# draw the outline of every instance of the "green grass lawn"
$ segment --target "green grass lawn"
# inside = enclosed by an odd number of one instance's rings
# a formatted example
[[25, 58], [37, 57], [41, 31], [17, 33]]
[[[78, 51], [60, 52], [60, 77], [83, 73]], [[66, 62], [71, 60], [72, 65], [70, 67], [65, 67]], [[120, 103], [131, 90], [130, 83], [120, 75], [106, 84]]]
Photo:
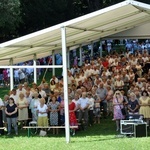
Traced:
[[[115, 122], [110, 120], [112, 119], [110, 118], [105, 120], [101, 118], [101, 124], [96, 124], [91, 127], [89, 127], [87, 131], [77, 131], [75, 136], [71, 137], [71, 141], [68, 145], [66, 142], [64, 130], [60, 131], [59, 135], [54, 135], [53, 136], [52, 131], [48, 131], [48, 135], [45, 137], [39, 137], [38, 134], [34, 135], [29, 138], [27, 136], [27, 130], [19, 130], [19, 136], [13, 136], [13, 134], [10, 136], [5, 135], [0, 137], [0, 150], [24, 150], [22, 149], [31, 150], [41, 150], [39, 149], [45, 150], [49, 149], [56, 150], [78, 150], [76, 149], [85, 150], [90, 150], [88, 149], [95, 150], [108, 150], [106, 149], [113, 150], [149, 150], [150, 148], [150, 137], [137, 138], [131, 137], [133, 138], [123, 137], [119, 137], [119, 132], [118, 134], [115, 130]], [[150, 130], [148, 130], [148, 135], [150, 135]]]

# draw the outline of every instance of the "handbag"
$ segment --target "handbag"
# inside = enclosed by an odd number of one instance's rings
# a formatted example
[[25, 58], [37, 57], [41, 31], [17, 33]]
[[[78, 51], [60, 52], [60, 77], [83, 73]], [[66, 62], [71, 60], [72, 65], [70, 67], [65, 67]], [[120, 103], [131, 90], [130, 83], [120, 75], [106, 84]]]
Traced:
[[125, 116], [126, 115], [126, 111], [124, 107], [122, 109], [120, 106], [122, 114], [123, 115]]
[[42, 130], [40, 130], [39, 136], [44, 136], [42, 137], [46, 136], [47, 132]]

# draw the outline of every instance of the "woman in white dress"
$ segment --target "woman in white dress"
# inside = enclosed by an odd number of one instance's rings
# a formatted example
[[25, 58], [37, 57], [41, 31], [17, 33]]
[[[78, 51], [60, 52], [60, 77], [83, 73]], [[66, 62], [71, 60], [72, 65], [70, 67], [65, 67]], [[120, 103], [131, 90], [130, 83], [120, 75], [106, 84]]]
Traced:
[[28, 102], [23, 93], [21, 92], [19, 95], [19, 97], [17, 101], [18, 113], [18, 119], [21, 123], [21, 128], [23, 125], [23, 121], [25, 126], [26, 125], [28, 118]]

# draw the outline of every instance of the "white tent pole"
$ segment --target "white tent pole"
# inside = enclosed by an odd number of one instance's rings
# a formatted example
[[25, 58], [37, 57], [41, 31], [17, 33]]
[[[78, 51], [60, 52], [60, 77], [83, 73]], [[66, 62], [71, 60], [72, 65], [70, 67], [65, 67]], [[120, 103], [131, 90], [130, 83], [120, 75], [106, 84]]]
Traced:
[[82, 48], [81, 44], [79, 49], [80, 53], [80, 66], [82, 66]]
[[93, 42], [91, 42], [91, 57], [93, 57]]
[[[10, 89], [11, 91], [14, 87], [14, 81], [13, 72], [13, 68], [10, 68]], [[10, 65], [13, 65], [13, 59], [11, 57], [10, 61]]]
[[[39, 65], [34, 67], [37, 68], [62, 68], [62, 65], [51, 65], [53, 66], [47, 65], [41, 65], [43, 66]], [[0, 68], [33, 68], [33, 66], [30, 66], [27, 65], [23, 66], [0, 66]]]
[[[52, 65], [55, 65], [55, 54], [53, 50], [52, 53]], [[52, 75], [55, 75], [55, 68], [53, 68], [52, 71]]]
[[34, 72], [34, 82], [37, 83], [37, 75], [36, 62], [36, 54], [34, 54], [33, 62]]
[[68, 84], [67, 75], [68, 77], [67, 72], [67, 63], [66, 59], [67, 61], [66, 55], [67, 51], [66, 46], [66, 28], [64, 27], [61, 28], [62, 45], [62, 49], [63, 63], [63, 72], [64, 88], [64, 96], [65, 112], [65, 128], [66, 138], [66, 142], [69, 143], [70, 141], [70, 134], [69, 119], [69, 111], [68, 104], [69, 106], [68, 101]]
[[67, 59], [68, 57], [67, 62], [67, 66], [69, 70], [70, 68], [70, 52], [68, 47], [67, 50]]
[[102, 46], [102, 41], [100, 39], [100, 57], [102, 57], [102, 49], [103, 51]]

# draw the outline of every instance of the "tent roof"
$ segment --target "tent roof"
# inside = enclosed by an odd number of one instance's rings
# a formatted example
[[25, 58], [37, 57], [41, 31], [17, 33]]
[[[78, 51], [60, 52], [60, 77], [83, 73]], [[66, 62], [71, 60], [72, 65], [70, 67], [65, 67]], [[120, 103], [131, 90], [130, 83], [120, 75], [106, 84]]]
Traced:
[[150, 39], [150, 34], [149, 30], [150, 26], [150, 23], [146, 23], [140, 26], [135, 27], [131, 29], [126, 30], [112, 35], [110, 35], [104, 38], [107, 39]]
[[[116, 36], [119, 38], [119, 33], [123, 34], [128, 30], [129, 33], [133, 33], [132, 30], [137, 29], [141, 26], [143, 26], [150, 23], [150, 5], [135, 1], [131, 0], [127, 0], [117, 4], [91, 13], [77, 18], [57, 25], [38, 31], [16, 39], [0, 44], [0, 65], [9, 65], [10, 59], [13, 60], [13, 64], [33, 59], [34, 53], [39, 58], [51, 55], [52, 51], [62, 50], [61, 33], [61, 27], [66, 27], [66, 34], [67, 48], [70, 50], [77, 46], [90, 43], [108, 37], [112, 38]], [[138, 38], [140, 38], [144, 36], [140, 30], [136, 30]], [[149, 29], [145, 29], [146, 37], [150, 37]]]

